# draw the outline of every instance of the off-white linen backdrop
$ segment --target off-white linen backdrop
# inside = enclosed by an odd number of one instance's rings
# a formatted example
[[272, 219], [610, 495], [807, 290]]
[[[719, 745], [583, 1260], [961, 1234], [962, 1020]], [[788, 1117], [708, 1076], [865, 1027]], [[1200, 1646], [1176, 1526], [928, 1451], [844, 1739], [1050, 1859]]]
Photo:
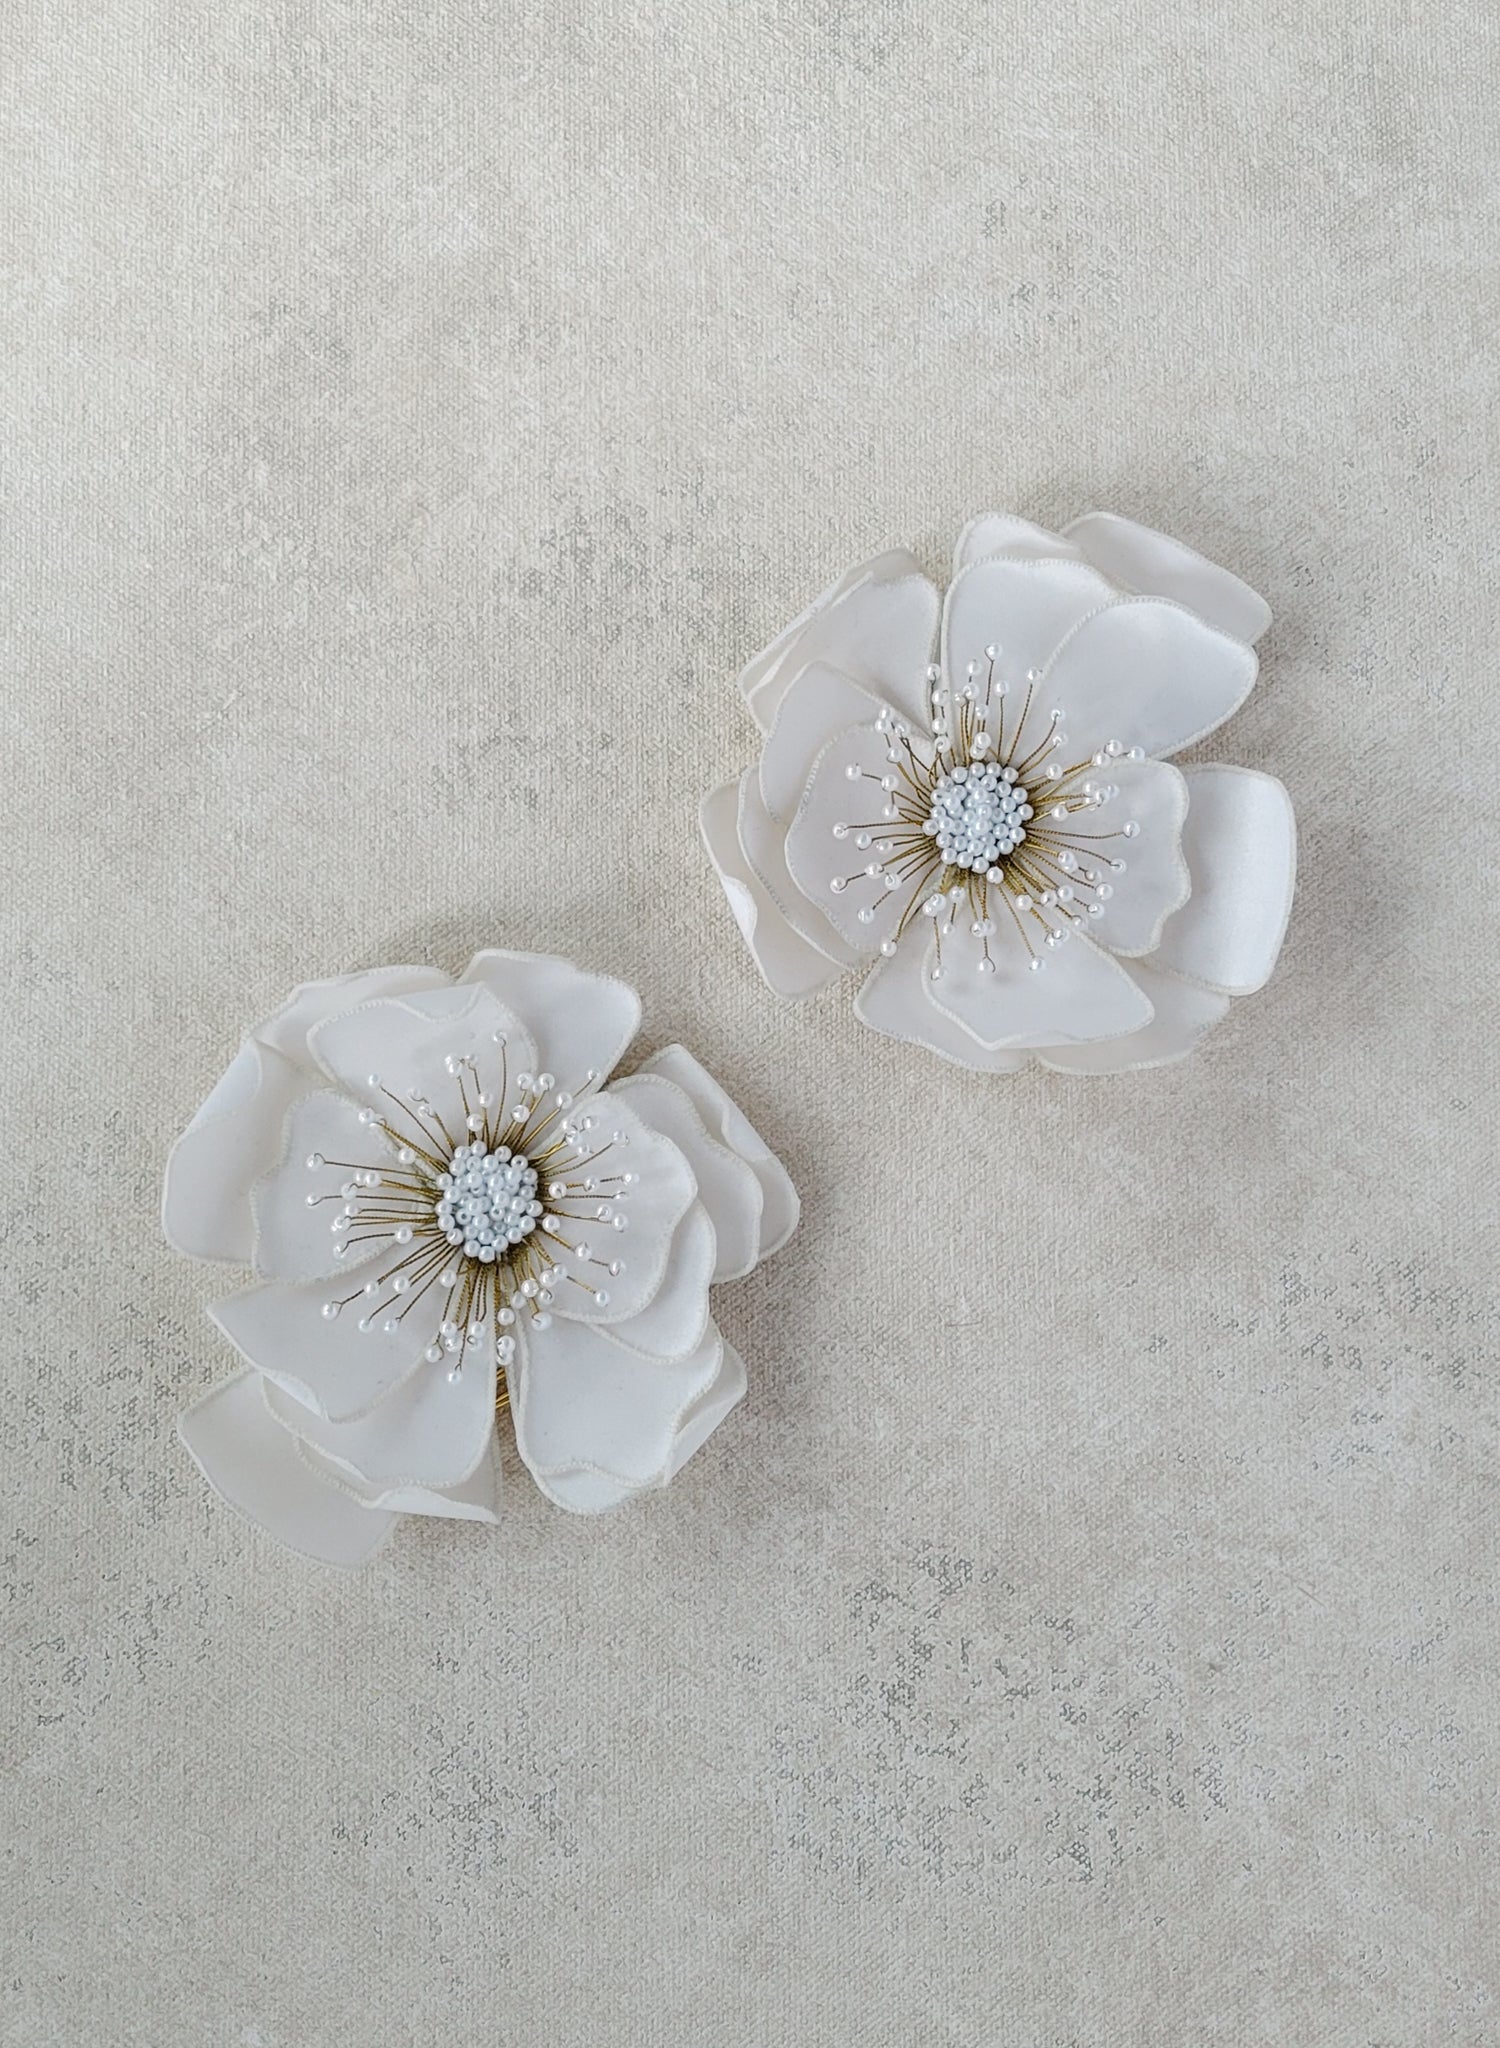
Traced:
[[[6, 767], [3, 1526], [7, 1653], [0, 2038], [17, 2048], [854, 2048], [1201, 2048], [1484, 2048], [1500, 2039], [1494, 1915], [1497, 1517], [1492, 1201], [1495, 1158], [1497, 22], [1478, 0], [981, 7], [944, 0], [785, 0], [742, 7], [11, 0], [3, 41]], [[682, 1036], [720, 1071], [791, 1164], [806, 1198], [801, 1238], [721, 1305], [752, 1372], [749, 1400], [668, 1494], [602, 1524], [550, 1510], [512, 1464], [504, 1529], [409, 1525], [365, 1579], [332, 1577], [280, 1554], [212, 1499], [171, 1436], [173, 1412], [228, 1366], [201, 1306], [222, 1280], [167, 1254], [154, 1217], [162, 1155], [254, 1018], [300, 978], [388, 959], [459, 964], [489, 942], [569, 951], [643, 989], [649, 1045]], [[1303, 822], [1302, 888], [1281, 973], [1186, 1066], [1123, 1082], [987, 1081], [923, 1061], [856, 1028], [845, 991], [784, 1009], [757, 982], [696, 840], [698, 794], [751, 758], [733, 672], [821, 583], [883, 545], [909, 539], [936, 572], [963, 517], [992, 504], [1052, 522], [1097, 503], [1170, 528], [1244, 573], [1276, 608], [1258, 694], [1207, 749], [1283, 776]]]

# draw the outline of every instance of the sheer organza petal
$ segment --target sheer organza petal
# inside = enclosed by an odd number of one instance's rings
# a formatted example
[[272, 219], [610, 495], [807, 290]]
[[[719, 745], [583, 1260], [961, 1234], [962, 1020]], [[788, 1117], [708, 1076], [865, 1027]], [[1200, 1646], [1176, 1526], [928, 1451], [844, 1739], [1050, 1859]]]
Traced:
[[[698, 1192], [692, 1169], [679, 1148], [641, 1113], [640, 1105], [615, 1084], [586, 1100], [573, 1154], [555, 1164], [556, 1181], [546, 1185], [578, 1189], [577, 1193], [547, 1197], [547, 1212], [538, 1233], [564, 1275], [555, 1287], [556, 1312], [572, 1320], [606, 1325], [635, 1316], [651, 1302], [667, 1274], [674, 1235]], [[636, 1176], [622, 1193], [619, 1176]], [[581, 1186], [587, 1178], [597, 1182], [592, 1194]], [[618, 1274], [607, 1271], [611, 1261], [623, 1266]], [[573, 1166], [566, 1161], [586, 1158], [590, 1163]]]
[[502, 1476], [497, 1437], [492, 1433], [489, 1449], [471, 1475], [454, 1486], [442, 1489], [414, 1485], [382, 1486], [365, 1483], [331, 1458], [326, 1458], [305, 1440], [298, 1439], [297, 1447], [307, 1466], [331, 1485], [342, 1488], [366, 1506], [396, 1514], [425, 1516], [430, 1518], [471, 1520], [489, 1524], [499, 1522]]
[[1092, 922], [1091, 937], [1106, 949], [1132, 958], [1149, 953], [1159, 940], [1165, 920], [1187, 899], [1190, 879], [1180, 844], [1188, 799], [1183, 777], [1170, 763], [1119, 758], [1096, 770], [1096, 787], [1113, 793], [1096, 810], [1080, 815], [1073, 843], [1081, 871], [1100, 877], [1111, 895], [1103, 900], [1092, 889], [1080, 890], [1080, 901], [1100, 903], [1102, 914]]
[[272, 1015], [255, 1027], [251, 1036], [305, 1068], [310, 1076], [317, 1079], [320, 1071], [308, 1048], [309, 1034], [325, 1020], [376, 998], [418, 993], [450, 985], [451, 977], [439, 969], [421, 964], [361, 970], [300, 985]]
[[712, 1223], [702, 1203], [693, 1202], [676, 1229], [664, 1275], [648, 1304], [633, 1317], [610, 1325], [613, 1334], [634, 1349], [655, 1356], [678, 1358], [686, 1356], [702, 1341], [710, 1310], [709, 1290], [714, 1277], [715, 1241]]
[[1253, 650], [1176, 604], [1153, 598], [1124, 598], [1091, 615], [1078, 625], [1058, 650], [1038, 689], [1042, 703], [1060, 709], [1074, 756], [1085, 755], [1115, 740], [1125, 749], [1137, 744], [1151, 757], [1172, 754], [1210, 733], [1241, 705], [1254, 683], [1257, 665]]
[[1171, 599], [1183, 605], [1220, 630], [1248, 644], [1258, 639], [1272, 623], [1272, 613], [1263, 599], [1240, 578], [1174, 538], [1114, 514], [1093, 511], [1066, 525], [1063, 536], [1117, 585], [1134, 593]]
[[[472, 1059], [478, 1085], [498, 1095], [502, 1078], [510, 1085], [520, 1073], [538, 1071], [537, 1046], [520, 1018], [484, 985], [462, 984], [396, 998], [377, 999], [326, 1021], [310, 1033], [309, 1048], [324, 1073], [347, 1094], [378, 1112], [399, 1140], [415, 1139], [440, 1157], [467, 1137], [459, 1082], [448, 1063]], [[419, 1097], [429, 1100], [433, 1115], [422, 1111]]]
[[823, 662], [861, 681], [913, 717], [921, 716], [924, 669], [930, 661], [940, 602], [939, 593], [907, 550], [895, 549], [838, 581], [742, 672], [739, 683], [753, 716], [764, 731], [772, 729], [786, 688], [797, 671], [812, 662]]
[[600, 1081], [608, 1077], [640, 1027], [641, 1005], [636, 991], [622, 981], [583, 970], [563, 958], [489, 948], [475, 955], [460, 980], [465, 984], [483, 983], [522, 1022], [534, 1047], [534, 1065], [555, 1075], [560, 1086], [577, 1095], [591, 1076]]
[[793, 930], [815, 950], [843, 970], [859, 964], [860, 956], [850, 947], [824, 913], [794, 882], [786, 858], [786, 826], [772, 817], [766, 808], [758, 774], [752, 769], [741, 777], [738, 794], [737, 832], [741, 850], [754, 875]]
[[[1050, 1044], [1091, 1042], [1139, 1029], [1150, 1019], [1150, 1002], [1122, 965], [1073, 931], [1055, 948], [1042, 947], [1039, 956], [1031, 954], [1008, 917], [988, 942], [974, 935], [972, 913], [965, 908], [950, 920], [938, 919], [926, 986], [934, 1007], [968, 1031], [985, 1050], [1033, 1048]], [[1040, 956], [1039, 969], [1030, 963]]]
[[722, 1339], [711, 1323], [696, 1349], [678, 1361], [649, 1357], [620, 1342], [616, 1333], [558, 1319], [545, 1332], [530, 1332], [524, 1366], [512, 1383], [516, 1438], [522, 1458], [540, 1484], [552, 1473], [585, 1466], [635, 1486], [664, 1483], [678, 1429], [719, 1372]]
[[455, 1360], [445, 1353], [439, 1362], [424, 1362], [362, 1417], [336, 1423], [318, 1414], [273, 1382], [267, 1382], [267, 1406], [282, 1425], [370, 1487], [385, 1488], [413, 1486], [437, 1490], [458, 1485], [473, 1473], [483, 1457], [495, 1423], [495, 1365], [486, 1344], [469, 1348], [456, 1379], [449, 1376]]
[[660, 1073], [687, 1093], [709, 1129], [753, 1169], [760, 1183], [763, 1197], [757, 1258], [762, 1260], [781, 1248], [792, 1235], [799, 1217], [799, 1199], [788, 1172], [740, 1108], [708, 1070], [685, 1047], [675, 1044], [665, 1047], [642, 1064], [641, 1073]]
[[683, 1417], [674, 1441], [666, 1475], [669, 1481], [703, 1445], [742, 1398], [747, 1388], [746, 1370], [739, 1354], [726, 1341], [722, 1346], [719, 1370], [714, 1379]]
[[1194, 1050], [1204, 1036], [1227, 1013], [1230, 998], [1158, 971], [1149, 962], [1131, 961], [1126, 968], [1153, 1005], [1152, 1022], [1134, 1032], [1113, 1039], [1080, 1046], [1044, 1048], [1038, 1055], [1043, 1064], [1058, 1071], [1089, 1075], [1106, 1075], [1147, 1068], [1179, 1060]]
[[700, 825], [703, 839], [737, 925], [766, 984], [777, 996], [803, 1001], [830, 985], [846, 971], [798, 935], [750, 864], [738, 836], [739, 784], [730, 782], [710, 792], [700, 810]]
[[345, 1420], [365, 1413], [414, 1371], [433, 1336], [433, 1325], [425, 1318], [406, 1318], [393, 1333], [384, 1330], [385, 1315], [361, 1331], [364, 1305], [360, 1296], [330, 1319], [324, 1309], [349, 1290], [325, 1282], [297, 1284], [271, 1282], [221, 1300], [207, 1310], [211, 1319], [252, 1367], [317, 1411], [335, 1420]]
[[[883, 734], [862, 725], [837, 733], [820, 755], [786, 838], [787, 863], [794, 881], [824, 913], [856, 956], [868, 960], [897, 923], [906, 891], [888, 892], [881, 878], [866, 871], [881, 861], [882, 833], [901, 830], [899, 823], [883, 816], [893, 799], [881, 784], [893, 775]], [[860, 916], [861, 910], [870, 912], [868, 923]]]
[[572, 1468], [548, 1475], [537, 1481], [539, 1489], [555, 1506], [579, 1515], [591, 1515], [613, 1512], [649, 1489], [619, 1480], [611, 1475], [586, 1468]]
[[[1017, 759], [1033, 748], [1045, 727], [1046, 704], [1030, 679], [1041, 674], [1073, 629], [1114, 596], [1109, 583], [1088, 565], [1070, 560], [997, 557], [977, 561], [956, 576], [946, 596], [943, 620], [943, 674], [949, 690], [960, 690], [972, 681], [988, 729], [1001, 741], [1001, 753]], [[987, 650], [992, 644], [998, 651], [992, 662]]]
[[955, 576], [973, 563], [997, 555], [1005, 555], [1025, 559], [1082, 559], [1078, 550], [1060, 535], [1013, 515], [987, 512], [972, 519], [961, 531], [955, 549], [953, 571]]
[[610, 1092], [630, 1102], [646, 1122], [664, 1134], [687, 1159], [697, 1183], [699, 1197], [713, 1226], [718, 1250], [713, 1279], [722, 1281], [749, 1272], [757, 1262], [763, 1201], [761, 1184], [747, 1163], [710, 1132], [691, 1097], [661, 1072], [647, 1072], [617, 1080]]
[[218, 1386], [189, 1407], [178, 1419], [179, 1435], [211, 1486], [227, 1503], [287, 1547], [321, 1563], [349, 1570], [362, 1565], [386, 1541], [397, 1516], [363, 1505], [344, 1490], [325, 1483], [299, 1455], [297, 1442], [268, 1412], [261, 1376], [247, 1371]]
[[1031, 1055], [1024, 1051], [984, 1050], [966, 1028], [934, 1006], [925, 985], [929, 969], [930, 929], [924, 919], [920, 929], [909, 929], [892, 957], [882, 959], [861, 985], [854, 1002], [855, 1013], [866, 1026], [880, 1034], [921, 1047], [954, 1064], [974, 1070], [995, 1073], [1018, 1073], [1031, 1063]]
[[893, 707], [862, 685], [823, 664], [804, 668], [790, 684], [762, 752], [760, 768], [761, 791], [767, 811], [784, 826], [792, 824], [818, 760], [830, 743], [849, 728], [874, 728], [882, 716], [896, 717]]
[[173, 1248], [189, 1256], [248, 1265], [253, 1254], [255, 1233], [250, 1190], [280, 1157], [285, 1116], [300, 1094], [316, 1084], [305, 1069], [252, 1038], [245, 1044], [168, 1154], [162, 1204], [162, 1230]]
[[[389, 1240], [366, 1238], [347, 1226], [333, 1227], [346, 1213], [347, 1198], [343, 1191], [352, 1185], [350, 1168], [378, 1170], [394, 1161], [392, 1148], [378, 1129], [360, 1122], [358, 1107], [348, 1097], [324, 1087], [299, 1097], [284, 1119], [278, 1162], [257, 1181], [250, 1198], [256, 1228], [252, 1262], [259, 1276], [293, 1282], [337, 1278], [350, 1275], [389, 1248]], [[313, 1157], [324, 1163], [318, 1168], [308, 1166]], [[337, 1254], [340, 1246], [349, 1246], [343, 1258]]]
[[1234, 996], [1250, 993], [1265, 985], [1279, 955], [1289, 917], [1296, 872], [1295, 822], [1290, 797], [1281, 782], [1261, 772], [1228, 765], [1205, 765], [1184, 770], [1189, 801], [1182, 842], [1192, 881], [1191, 898], [1166, 924], [1155, 962]]

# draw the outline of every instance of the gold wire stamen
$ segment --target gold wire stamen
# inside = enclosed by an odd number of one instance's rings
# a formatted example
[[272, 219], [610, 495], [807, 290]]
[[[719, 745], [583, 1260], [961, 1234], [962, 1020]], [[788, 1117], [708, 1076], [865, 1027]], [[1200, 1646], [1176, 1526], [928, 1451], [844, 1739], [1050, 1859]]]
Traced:
[[[1123, 872], [1124, 860], [1094, 850], [1135, 833], [1135, 825], [1102, 832], [1083, 831], [1075, 820], [1096, 810], [1108, 795], [1083, 778], [1128, 751], [1116, 741], [1086, 759], [1062, 765], [1054, 758], [1063, 741], [1061, 711], [1051, 712], [1044, 731], [1022, 752], [1040, 677], [1032, 670], [1012, 728], [1007, 717], [1005, 685], [996, 689], [998, 649], [991, 648], [980, 699], [977, 664], [971, 664], [967, 684], [945, 687], [937, 669], [925, 672], [932, 689], [933, 743], [930, 759], [919, 752], [906, 721], [884, 712], [877, 726], [892, 774], [881, 775], [851, 762], [847, 779], [874, 782], [887, 798], [883, 817], [835, 826], [835, 835], [876, 856], [862, 871], [834, 877], [830, 886], [838, 895], [868, 879], [879, 884], [875, 902], [858, 910], [859, 921], [870, 924], [882, 906], [895, 915], [894, 928], [881, 943], [881, 953], [889, 958], [920, 912], [933, 917], [934, 978], [944, 974], [944, 939], [952, 937], [961, 906], [971, 915], [971, 936], [980, 940], [980, 972], [995, 971], [990, 941], [1000, 927], [989, 899], [995, 890], [1035, 969], [1043, 964], [1033, 933], [1051, 948], [1104, 912], [1107, 874]], [[935, 846], [936, 794], [958, 768], [998, 768], [1029, 812], [1019, 841], [980, 870], [947, 861]]]

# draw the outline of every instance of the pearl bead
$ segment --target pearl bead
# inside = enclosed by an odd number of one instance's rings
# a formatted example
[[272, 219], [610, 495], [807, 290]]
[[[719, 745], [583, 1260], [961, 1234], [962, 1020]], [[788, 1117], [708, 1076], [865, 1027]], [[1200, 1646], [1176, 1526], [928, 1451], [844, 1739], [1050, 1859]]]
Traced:
[[923, 830], [936, 841], [936, 852], [948, 865], [972, 872], [987, 872], [1026, 837], [1021, 813], [1024, 791], [1005, 781], [996, 763], [977, 760], [958, 763], [934, 784]]

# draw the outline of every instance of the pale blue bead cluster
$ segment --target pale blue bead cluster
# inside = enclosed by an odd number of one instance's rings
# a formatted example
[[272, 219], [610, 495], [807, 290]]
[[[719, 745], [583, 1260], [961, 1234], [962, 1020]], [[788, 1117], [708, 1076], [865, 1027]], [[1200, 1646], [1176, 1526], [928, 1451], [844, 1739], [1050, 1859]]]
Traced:
[[932, 792], [931, 809], [923, 829], [935, 839], [937, 850], [949, 866], [980, 872], [987, 871], [1017, 848], [1026, 837], [1025, 824], [1034, 815], [1024, 786], [1017, 781], [1015, 770], [990, 761], [959, 764], [939, 779]]
[[538, 1173], [525, 1155], [502, 1144], [489, 1151], [481, 1141], [456, 1148], [446, 1172], [438, 1178], [437, 1223], [451, 1245], [462, 1248], [465, 1255], [489, 1264], [519, 1244], [535, 1229], [544, 1205], [537, 1199]]

